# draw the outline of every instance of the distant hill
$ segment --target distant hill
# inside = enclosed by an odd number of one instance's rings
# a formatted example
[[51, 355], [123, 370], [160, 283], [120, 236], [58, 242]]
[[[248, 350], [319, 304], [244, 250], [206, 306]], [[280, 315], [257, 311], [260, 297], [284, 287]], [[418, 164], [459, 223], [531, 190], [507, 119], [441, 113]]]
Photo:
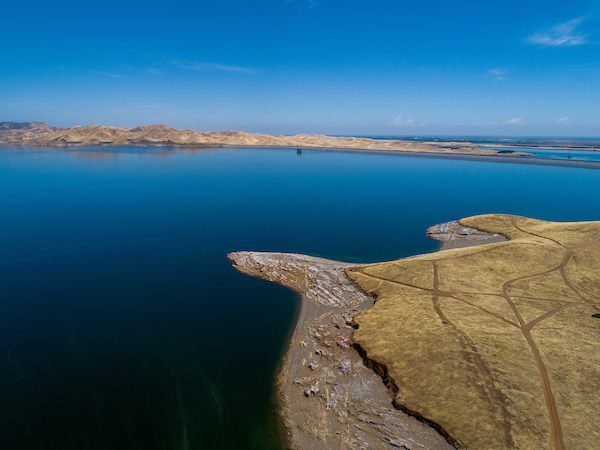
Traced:
[[26, 129], [28, 129], [39, 124], [42, 124], [39, 122], [32, 122], [34, 123], [28, 122], [19, 123], [15, 122], [0, 122], [0, 130]]
[[413, 142], [404, 140], [360, 138], [354, 137], [338, 137], [302, 134], [293, 136], [271, 135], [233, 131], [215, 132], [201, 132], [193, 130], [181, 130], [160, 124], [130, 128], [94, 125], [80, 127], [64, 128], [52, 127], [40, 122], [23, 123], [3, 122], [0, 131], [0, 145], [33, 145], [56, 146], [83, 145], [89, 146], [98, 145], [126, 146], [139, 145], [164, 145], [205, 147], [226, 145], [335, 148], [386, 150], [489, 155], [499, 155], [496, 150], [477, 149], [475, 144], [463, 143], [456, 146], [443, 145], [433, 142]]
[[0, 130], [26, 130], [49, 131], [53, 131], [68, 130], [68, 128], [52, 127], [42, 122], [20, 122], [22, 123], [14, 122], [0, 122]]
[[41, 122], [24, 122], [20, 123], [14, 122], [0, 122], [0, 144], [34, 143], [38, 139], [49, 134], [69, 130], [69, 128], [53, 127]]

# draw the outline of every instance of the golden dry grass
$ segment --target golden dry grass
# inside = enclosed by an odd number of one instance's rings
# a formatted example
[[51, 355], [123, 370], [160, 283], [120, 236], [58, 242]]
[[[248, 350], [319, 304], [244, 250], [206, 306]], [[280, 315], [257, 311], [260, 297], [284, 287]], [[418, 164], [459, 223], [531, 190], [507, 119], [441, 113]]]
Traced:
[[376, 305], [355, 318], [358, 327], [353, 336], [353, 342], [363, 348], [369, 358], [386, 367], [398, 390], [395, 395], [395, 404], [440, 426], [456, 446], [476, 449], [507, 448], [533, 449], [546, 448], [596, 448], [600, 439], [600, 409], [600, 319], [592, 316], [600, 312], [600, 222], [556, 223], [505, 215], [483, 215], [460, 220], [461, 225], [505, 235], [510, 241], [468, 248], [448, 250], [412, 259], [347, 268], [347, 276], [364, 291], [376, 297]]

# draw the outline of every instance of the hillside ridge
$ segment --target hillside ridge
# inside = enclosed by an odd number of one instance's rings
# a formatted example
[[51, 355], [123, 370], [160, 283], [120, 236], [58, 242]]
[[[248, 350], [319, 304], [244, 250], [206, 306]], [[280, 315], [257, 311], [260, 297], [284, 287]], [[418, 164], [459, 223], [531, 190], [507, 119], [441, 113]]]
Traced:
[[[140, 145], [164, 145], [205, 147], [226, 145], [290, 147], [309, 147], [400, 151], [436, 153], [450, 153], [480, 155], [500, 155], [497, 150], [476, 148], [474, 144], [464, 143], [459, 146], [440, 145], [434, 142], [414, 142], [403, 140], [362, 138], [356, 137], [340, 137], [321, 135], [301, 134], [293, 136], [271, 135], [229, 130], [221, 132], [202, 132], [194, 130], [182, 130], [161, 124], [139, 126], [134, 128], [94, 125], [66, 128], [52, 127], [40, 122], [23, 123], [3, 122], [0, 126], [0, 145], [37, 145], [41, 146], [100, 145], [125, 146]], [[511, 156], [521, 155], [513, 153]]]

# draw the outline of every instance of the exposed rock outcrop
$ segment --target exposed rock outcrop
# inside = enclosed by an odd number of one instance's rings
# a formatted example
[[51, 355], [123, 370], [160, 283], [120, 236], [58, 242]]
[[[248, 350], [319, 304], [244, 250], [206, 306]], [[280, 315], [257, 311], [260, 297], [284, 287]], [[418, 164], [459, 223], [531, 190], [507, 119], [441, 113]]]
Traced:
[[235, 268], [243, 273], [281, 284], [301, 294], [302, 298], [298, 320], [278, 377], [278, 387], [283, 420], [288, 434], [289, 447], [297, 450], [387, 448], [401, 448], [415, 450], [452, 448], [444, 438], [427, 426], [392, 406], [393, 391], [385, 387], [380, 376], [367, 366], [350, 342], [355, 315], [373, 305], [373, 301], [351, 284], [343, 272], [352, 265], [303, 255], [259, 252], [236, 252], [228, 255]]
[[430, 238], [442, 242], [441, 250], [453, 248], [459, 248], [498, 242], [502, 242], [508, 240], [499, 233], [490, 233], [461, 225], [458, 220], [456, 220], [432, 226], [427, 229], [426, 235]]
[[306, 299], [316, 304], [333, 307], [351, 307], [362, 303], [367, 299], [345, 276], [344, 269], [352, 266], [352, 264], [331, 261], [321, 258], [295, 254], [264, 252], [236, 252], [228, 255], [234, 266], [240, 272], [280, 284], [304, 295]]

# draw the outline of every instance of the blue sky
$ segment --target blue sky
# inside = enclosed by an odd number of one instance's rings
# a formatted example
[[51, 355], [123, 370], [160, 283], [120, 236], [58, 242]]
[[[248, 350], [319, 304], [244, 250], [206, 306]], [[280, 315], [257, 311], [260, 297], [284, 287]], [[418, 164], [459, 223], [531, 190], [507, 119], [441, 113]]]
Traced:
[[309, 133], [364, 135], [600, 136], [600, 1], [509, 1], [504, 2], [432, 0], [428, 1], [282, 0], [157, 1], [41, 2], [24, 0], [2, 5], [0, 77], [0, 121], [41, 121], [58, 126], [95, 124], [125, 126], [158, 123], [204, 131], [233, 129], [251, 132], [294, 134]]

